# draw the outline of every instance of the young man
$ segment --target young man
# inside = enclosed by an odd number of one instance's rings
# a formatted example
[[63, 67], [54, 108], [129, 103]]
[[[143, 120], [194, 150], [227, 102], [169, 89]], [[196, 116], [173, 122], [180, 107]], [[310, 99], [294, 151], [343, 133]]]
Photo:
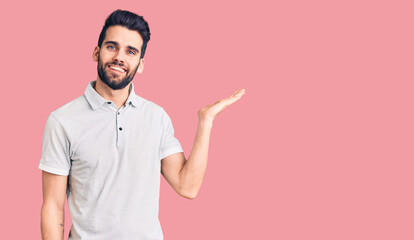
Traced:
[[93, 60], [97, 62], [97, 80], [89, 82], [83, 95], [52, 112], [47, 119], [42, 142], [42, 156], [38, 167], [42, 170], [43, 200], [41, 212], [41, 225], [42, 239], [64, 239], [64, 204], [66, 195], [73, 224], [69, 233], [69, 239], [124, 240], [162, 240], [163, 236], [158, 217], [160, 173], [180, 196], [190, 199], [195, 198], [201, 186], [206, 168], [210, 133], [214, 118], [226, 107], [239, 100], [244, 93], [244, 89], [237, 91], [231, 96], [203, 108], [198, 112], [199, 120], [193, 148], [186, 161], [180, 142], [174, 136], [172, 121], [162, 107], [137, 95], [131, 82], [136, 72], [142, 73], [144, 66], [144, 55], [150, 36], [148, 24], [141, 16], [127, 11], [117, 10], [107, 18], [99, 38], [98, 45], [93, 52]]

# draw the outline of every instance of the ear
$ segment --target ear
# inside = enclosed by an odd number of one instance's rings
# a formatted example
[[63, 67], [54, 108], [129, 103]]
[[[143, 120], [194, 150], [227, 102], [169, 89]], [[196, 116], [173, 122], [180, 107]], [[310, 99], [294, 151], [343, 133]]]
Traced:
[[144, 67], [144, 60], [142, 57], [140, 60], [140, 64], [137, 70], [137, 71], [140, 75], [143, 71]]
[[96, 46], [93, 52], [93, 57], [92, 55], [93, 61], [98, 62], [99, 54], [100, 49], [99, 46]]

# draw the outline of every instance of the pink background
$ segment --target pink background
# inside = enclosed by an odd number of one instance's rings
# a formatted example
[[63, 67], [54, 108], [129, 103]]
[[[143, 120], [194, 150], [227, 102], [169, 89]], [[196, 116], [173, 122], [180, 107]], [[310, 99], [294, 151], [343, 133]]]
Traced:
[[[242, 99], [224, 110], [215, 120], [211, 137], [208, 166], [202, 188], [195, 200], [188, 200], [177, 195], [162, 177], [159, 220], [166, 240], [253, 239], [327, 239], [414, 239], [413, 147], [414, 141], [413, 86], [414, 42], [412, 1], [217, 1], [174, 1], [58, 1], [9, 1], [2, 5], [0, 17], [1, 31], [2, 134], [1, 197], [1, 239], [40, 239], [40, 210], [42, 202], [41, 170], [37, 168], [41, 155], [41, 141], [47, 116], [57, 108], [83, 94], [88, 82], [96, 79], [96, 65], [91, 56], [106, 17], [117, 8], [130, 10], [144, 16], [151, 28], [152, 38], [148, 44], [144, 73], [134, 78], [137, 94], [164, 107], [172, 119], [176, 133], [188, 157], [193, 144], [197, 122], [197, 110], [245, 87], [246, 93]], [[65, 240], [71, 226], [70, 215], [66, 211]]]

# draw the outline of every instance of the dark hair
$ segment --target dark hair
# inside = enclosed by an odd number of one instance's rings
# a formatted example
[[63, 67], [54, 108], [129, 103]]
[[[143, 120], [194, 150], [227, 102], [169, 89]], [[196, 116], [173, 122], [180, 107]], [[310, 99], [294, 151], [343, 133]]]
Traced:
[[118, 9], [109, 15], [105, 22], [105, 24], [100, 34], [98, 42], [98, 46], [101, 48], [102, 43], [106, 36], [106, 32], [109, 27], [117, 25], [123, 26], [129, 29], [129, 30], [133, 30], [138, 31], [143, 40], [143, 44], [142, 46], [140, 59], [144, 57], [144, 56], [148, 41], [150, 40], [150, 30], [148, 24], [143, 17], [129, 11], [123, 10]]

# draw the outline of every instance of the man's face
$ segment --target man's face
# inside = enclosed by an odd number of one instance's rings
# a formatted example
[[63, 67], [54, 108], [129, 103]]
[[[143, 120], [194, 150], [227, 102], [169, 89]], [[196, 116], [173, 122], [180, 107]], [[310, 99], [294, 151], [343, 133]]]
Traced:
[[137, 31], [133, 31], [121, 26], [112, 26], [107, 29], [105, 38], [100, 49], [98, 46], [94, 49], [93, 59], [98, 62], [97, 71], [98, 69], [98, 78], [112, 89], [116, 90], [125, 88], [133, 79], [137, 71], [141, 73], [143, 69], [144, 59], [140, 59], [141, 52], [141, 48], [143, 44], [143, 39]]

